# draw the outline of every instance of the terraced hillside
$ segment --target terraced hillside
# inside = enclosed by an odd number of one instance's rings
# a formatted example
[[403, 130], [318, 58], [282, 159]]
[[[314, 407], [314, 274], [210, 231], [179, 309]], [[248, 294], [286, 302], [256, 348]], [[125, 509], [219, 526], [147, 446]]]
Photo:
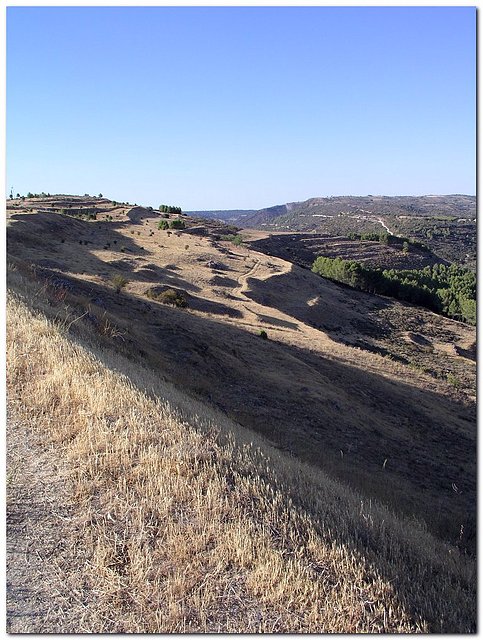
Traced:
[[405, 247], [403, 241], [397, 244], [389, 245], [381, 242], [356, 239], [352, 239], [346, 236], [332, 236], [315, 232], [308, 233], [276, 232], [259, 232], [245, 229], [244, 236], [253, 249], [291, 261], [307, 268], [311, 268], [315, 259], [320, 255], [332, 258], [341, 258], [345, 260], [354, 260], [374, 268], [391, 269], [420, 269], [428, 265], [448, 262], [443, 260], [428, 250], [409, 244]]

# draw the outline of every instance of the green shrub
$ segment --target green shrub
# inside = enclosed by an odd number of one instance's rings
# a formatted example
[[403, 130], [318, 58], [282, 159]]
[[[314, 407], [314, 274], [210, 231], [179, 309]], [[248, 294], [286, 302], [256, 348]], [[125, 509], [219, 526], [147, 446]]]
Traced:
[[169, 225], [171, 229], [184, 229], [186, 225], [182, 219], [179, 218], [172, 221], [171, 221]]
[[259, 334], [258, 334], [261, 338], [265, 340], [268, 339], [268, 336], [266, 331], [264, 330], [260, 330]]
[[179, 291], [172, 289], [166, 289], [160, 293], [156, 293], [151, 290], [146, 291], [145, 295], [150, 298], [159, 302], [182, 308], [187, 307], [187, 301], [183, 293]]
[[459, 389], [461, 385], [460, 380], [456, 377], [450, 373], [447, 373], [446, 377], [447, 381], [456, 389]]
[[169, 228], [169, 224], [166, 220], [163, 220], [159, 221], [157, 226], [159, 230], [165, 230]]
[[221, 240], [226, 241], [230, 241], [234, 244], [238, 246], [239, 246], [243, 243], [243, 239], [241, 235], [239, 234], [227, 234], [221, 236]]
[[111, 279], [111, 283], [114, 287], [116, 291], [116, 293], [120, 293], [121, 289], [123, 289], [128, 283], [128, 281], [124, 276], [120, 275], [116, 275]]

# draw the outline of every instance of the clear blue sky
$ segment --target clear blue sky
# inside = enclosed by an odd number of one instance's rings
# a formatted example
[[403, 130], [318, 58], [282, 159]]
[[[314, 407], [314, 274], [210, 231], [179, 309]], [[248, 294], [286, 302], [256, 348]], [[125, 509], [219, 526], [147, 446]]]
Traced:
[[194, 209], [257, 208], [324, 195], [476, 193], [476, 9], [469, 7], [204, 7], [8, 7], [7, 12], [7, 192], [102, 193], [114, 199], [155, 206], [164, 202]]

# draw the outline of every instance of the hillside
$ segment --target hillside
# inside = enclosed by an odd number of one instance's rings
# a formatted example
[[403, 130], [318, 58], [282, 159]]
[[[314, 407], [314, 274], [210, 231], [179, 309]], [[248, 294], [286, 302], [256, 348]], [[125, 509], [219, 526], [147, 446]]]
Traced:
[[[283, 231], [313, 232], [333, 236], [346, 236], [352, 232], [380, 232], [386, 229], [393, 233], [413, 238], [425, 243], [438, 256], [444, 260], [460, 262], [470, 268], [476, 269], [476, 197], [463, 195], [432, 196], [342, 196], [323, 198], [312, 198], [303, 202], [295, 202], [259, 210], [251, 215], [231, 216], [230, 223], [244, 227], [278, 232]], [[209, 217], [212, 212], [197, 213]]]
[[[254, 442], [281, 463], [266, 463], [268, 491], [285, 491], [303, 467], [303, 489], [293, 488], [293, 499], [300, 502], [307, 490], [305, 510], [312, 526], [328, 517], [323, 501], [314, 503], [321, 482], [338, 488], [354, 502], [347, 512], [353, 518], [361, 502], [392, 510], [402, 532], [416, 518], [417, 529], [402, 536], [415, 554], [423, 548], [407, 540], [419, 538], [421, 526], [432, 545], [450, 545], [451, 553], [474, 552], [476, 522], [475, 329], [416, 307], [337, 286], [285, 259], [260, 252], [248, 243], [238, 246], [223, 238], [223, 224], [182, 216], [184, 229], [158, 229], [159, 221], [172, 222], [179, 217], [103, 199], [55, 196], [8, 203], [7, 251], [10, 269], [9, 287], [43, 313], [61, 322], [68, 334], [86, 349], [94, 338], [105, 352], [95, 346], [95, 357], [122, 373], [133, 366], [128, 379], [159, 399], [173, 384], [185, 405], [189, 397], [203, 417], [210, 412], [216, 428], [235, 433], [243, 442]], [[350, 620], [342, 616], [340, 625], [318, 613], [300, 623], [275, 622], [287, 606], [283, 589], [269, 619], [260, 614], [261, 595], [254, 586], [259, 579], [271, 593], [275, 586], [256, 559], [246, 600], [238, 606], [254, 605], [253, 629], [276, 630], [383, 630], [385, 623], [368, 613]], [[462, 629], [457, 595], [453, 595], [445, 623], [437, 622], [435, 603], [418, 593], [432, 568], [433, 551], [427, 553], [412, 587], [401, 586], [401, 601], [412, 603], [403, 613], [392, 604], [393, 629]], [[381, 554], [381, 539], [374, 547], [360, 527], [360, 513], [355, 527], [346, 520], [327, 525], [332, 532], [354, 529], [362, 564], [375, 561], [375, 549]], [[187, 623], [186, 629], [234, 629], [221, 614]], [[241, 460], [238, 468], [210, 467], [216, 453], [203, 458], [203, 470], [218, 477], [244, 476]], [[242, 511], [234, 520], [265, 531], [274, 514], [263, 525]], [[235, 503], [250, 507], [252, 497], [262, 490], [247, 488], [249, 497], [236, 496]], [[60, 393], [49, 388], [59, 406], [59, 417], [69, 411]], [[182, 617], [171, 627], [159, 612], [164, 629], [179, 630]], [[280, 538], [282, 551], [295, 534], [288, 531]], [[101, 421], [118, 410], [104, 409], [96, 414]], [[231, 556], [227, 566], [240, 566], [240, 556]], [[270, 478], [289, 468], [280, 484]], [[390, 566], [393, 547], [382, 554]], [[181, 475], [193, 478], [186, 461]], [[48, 396], [38, 412], [50, 411]], [[143, 404], [138, 416], [155, 411]], [[320, 575], [324, 586], [327, 574], [322, 561]], [[215, 568], [200, 569], [200, 580]], [[25, 337], [16, 336], [17, 354]], [[166, 427], [152, 423], [153, 434]], [[336, 576], [347, 566], [342, 558]], [[23, 388], [31, 383], [19, 374]], [[70, 434], [58, 435], [68, 445]], [[296, 525], [297, 537], [306, 525]], [[114, 381], [104, 388], [116, 389]], [[138, 366], [148, 373], [135, 373]], [[105, 441], [100, 450], [110, 450]], [[47, 366], [39, 360], [39, 371]]]
[[250, 247], [267, 254], [276, 256], [310, 269], [314, 261], [320, 254], [328, 257], [354, 260], [375, 268], [420, 269], [428, 265], [447, 262], [428, 249], [409, 244], [405, 251], [403, 241], [391, 245], [376, 241], [363, 241], [357, 238], [352, 239], [346, 236], [333, 236], [315, 232], [305, 233], [256, 231], [251, 229], [245, 229], [243, 234]]
[[191, 217], [197, 218], [198, 217], [211, 219], [220, 220], [227, 222], [238, 222], [244, 218], [256, 213], [256, 210], [218, 210], [216, 211], [187, 211], [186, 213]]

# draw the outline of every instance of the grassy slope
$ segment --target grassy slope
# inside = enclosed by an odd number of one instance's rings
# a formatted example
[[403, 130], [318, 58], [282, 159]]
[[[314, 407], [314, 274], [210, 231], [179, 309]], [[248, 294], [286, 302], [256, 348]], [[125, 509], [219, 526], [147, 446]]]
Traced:
[[[235, 423], [162, 382], [157, 374], [90, 340], [70, 337], [63, 304], [58, 306], [56, 324], [29, 310], [32, 292], [16, 273], [10, 280], [24, 296], [9, 295], [7, 318], [9, 396], [18, 413], [29, 413], [46, 445], [55, 443], [56, 455], [67, 459], [78, 512], [78, 527], [71, 548], [84, 550], [85, 562], [78, 582], [97, 595], [87, 631], [145, 632], [194, 631], [294, 632], [469, 631], [475, 628], [475, 579], [472, 561], [434, 538], [419, 524], [398, 519], [375, 502], [367, 501], [315, 469], [287, 457]], [[69, 327], [81, 329], [81, 320]]]
[[[89, 323], [89, 328], [140, 359], [182, 389], [215, 406], [236, 422], [266, 437], [274, 444], [369, 496], [383, 501], [401, 514], [415, 515], [444, 540], [473, 548], [475, 539], [475, 454], [474, 385], [475, 365], [471, 351], [475, 330], [416, 308], [359, 292], [347, 291], [290, 263], [239, 247], [206, 238], [207, 227], [188, 220], [186, 232], [174, 234], [157, 230], [157, 214], [138, 207], [113, 207], [106, 203], [104, 213], [111, 212], [115, 220], [90, 222], [50, 213], [17, 213], [10, 219], [8, 230], [9, 258], [43, 289], [35, 298], [36, 305], [45, 298], [60, 301]], [[175, 309], [148, 299], [145, 290], [159, 284], [180, 287], [190, 296], [188, 309]], [[129, 282], [120, 295], [114, 291], [111, 279], [122, 274]], [[257, 335], [261, 328], [268, 330], [269, 340], [263, 342]], [[408, 366], [392, 359], [402, 357]]]

